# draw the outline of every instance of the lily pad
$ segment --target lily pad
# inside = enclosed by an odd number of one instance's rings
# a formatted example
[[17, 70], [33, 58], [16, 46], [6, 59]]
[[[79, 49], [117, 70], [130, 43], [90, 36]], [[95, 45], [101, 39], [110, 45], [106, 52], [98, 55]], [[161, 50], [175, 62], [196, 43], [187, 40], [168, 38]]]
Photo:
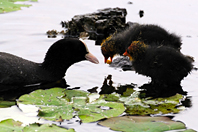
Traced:
[[0, 122], [0, 131], [4, 132], [8, 131], [6, 132], [11, 131], [9, 132], [13, 131], [17, 132], [21, 132], [23, 128], [21, 125], [22, 125], [22, 122], [16, 121], [15, 121], [12, 119], [7, 119]]
[[16, 102], [14, 101], [6, 101], [0, 100], [0, 108], [3, 108], [10, 107], [16, 104]]
[[29, 125], [25, 127], [24, 126], [23, 132], [75, 132], [74, 129], [68, 129], [68, 130], [64, 128], [61, 128], [57, 126], [54, 124], [50, 125], [52, 124], [45, 124], [41, 125], [36, 123]]
[[69, 103], [69, 99], [65, 97], [65, 89], [59, 88], [52, 88], [54, 89], [42, 90], [37, 90], [31, 93], [32, 94], [27, 94], [20, 97], [17, 103], [28, 104], [36, 105], [36, 106], [40, 107], [38, 115], [39, 116], [45, 119], [55, 121], [57, 118], [58, 120], [60, 116], [64, 119], [71, 119], [73, 116], [73, 112], [72, 105], [73, 104]]
[[182, 132], [198, 132], [192, 129], [187, 129], [189, 130], [185, 130]]
[[141, 115], [158, 114], [164, 114], [173, 113], [177, 113], [182, 110], [178, 108], [178, 106], [183, 98], [183, 96], [179, 94], [177, 94], [174, 96], [169, 97], [165, 98], [157, 98], [153, 99], [147, 98], [139, 98], [139, 92], [135, 91], [130, 96], [126, 97], [122, 97], [118, 100], [124, 103], [126, 107], [127, 108], [125, 112], [132, 115]]
[[54, 124], [51, 125], [47, 124], [43, 124], [43, 125], [36, 123], [28, 125], [24, 127], [22, 126], [22, 122], [16, 121], [15, 121], [12, 119], [7, 119], [0, 122], [0, 131], [3, 132], [36, 132], [34, 131], [41, 132], [56, 132], [54, 131], [63, 132], [75, 132], [74, 129], [68, 129], [68, 130], [64, 128], [61, 128], [57, 126]]
[[85, 91], [79, 90], [66, 90], [64, 91], [65, 95], [69, 100], [70, 102], [72, 99], [72, 97], [87, 97], [87, 96], [89, 93]]
[[103, 126], [109, 127], [113, 130], [127, 132], [162, 132], [170, 130], [186, 129], [185, 124], [181, 122], [178, 122], [174, 121], [167, 117], [158, 117], [140, 116], [126, 116], [122, 117], [116, 117], [110, 118], [104, 121], [98, 123]]
[[[79, 101], [74, 101], [74, 107], [79, 110], [78, 113], [79, 118], [83, 121], [81, 122], [90, 122], [97, 121], [104, 118], [108, 118], [118, 116], [124, 112], [125, 108], [123, 104], [122, 103], [110, 102], [105, 101], [101, 96], [100, 98], [94, 101], [89, 103], [84, 103], [86, 102], [86, 98], [82, 99], [84, 98], [76, 99]], [[76, 100], [75, 97], [74, 100]]]
[[118, 116], [124, 112], [125, 110], [123, 103], [113, 102], [109, 102], [104, 100], [104, 95], [100, 95], [95, 93], [91, 94], [87, 92], [79, 90], [66, 90], [59, 88], [51, 88], [53, 89], [43, 90], [37, 90], [27, 95], [24, 95], [20, 97], [17, 103], [28, 104], [36, 105], [40, 108], [39, 111], [38, 116], [45, 119], [53, 121], [56, 121], [60, 116], [64, 119], [70, 119], [74, 116], [78, 116], [82, 121], [83, 122], [92, 122], [100, 120], [106, 118], [114, 117]]
[[[22, 4], [15, 4], [15, 2], [20, 1], [29, 1], [27, 0], [1, 0], [0, 3], [0, 13], [12, 12], [13, 11], [21, 10], [21, 7], [29, 7], [32, 5]], [[38, 1], [36, 0], [30, 0], [33, 1]]]
[[116, 93], [111, 93], [113, 94], [106, 94], [104, 98], [106, 101], [112, 101], [117, 102], [119, 100], [120, 96], [120, 95]]

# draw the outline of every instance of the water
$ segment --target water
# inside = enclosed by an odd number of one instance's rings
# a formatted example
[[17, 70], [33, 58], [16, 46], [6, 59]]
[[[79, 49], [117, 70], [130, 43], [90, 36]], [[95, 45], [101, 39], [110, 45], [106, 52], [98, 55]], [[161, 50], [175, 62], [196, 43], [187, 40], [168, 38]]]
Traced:
[[[32, 61], [38, 62], [42, 62], [46, 52], [50, 45], [62, 37], [52, 38], [47, 38], [46, 31], [54, 29], [60, 31], [62, 30], [60, 23], [61, 21], [70, 20], [75, 15], [95, 12], [98, 9], [110, 7], [117, 7], [126, 8], [128, 13], [127, 17], [127, 21], [143, 23], [158, 24], [172, 32], [174, 32], [182, 37], [182, 52], [195, 57], [195, 66], [198, 67], [197, 63], [198, 52], [197, 54], [198, 45], [195, 43], [198, 42], [197, 21], [198, 15], [196, 6], [198, 2], [196, 0], [184, 1], [182, 3], [178, 1], [164, 0], [159, 1], [155, 0], [146, 1], [142, 0], [132, 0], [133, 4], [127, 4], [129, 0], [108, 0], [110, 1], [102, 0], [95, 0], [94, 2], [90, 0], [79, 1], [65, 0], [56, 0], [56, 3], [52, 0], [38, 0], [38, 2], [28, 2], [34, 5], [28, 8], [23, 8], [23, 10], [4, 14], [0, 14], [0, 49], [4, 52], [8, 52]], [[100, 62], [98, 65], [85, 61], [74, 64], [68, 69], [65, 78], [70, 87], [80, 87], [80, 89], [85, 90], [95, 87], [101, 87], [105, 76], [111, 74], [114, 82], [113, 85], [116, 86], [120, 84], [127, 84], [134, 83], [140, 86], [151, 79], [137, 74], [133, 71], [123, 71], [120, 69], [114, 69], [103, 63], [104, 59], [100, 50], [100, 46], [94, 46], [95, 41], [85, 40], [90, 52], [96, 56]], [[194, 71], [182, 81], [183, 90], [188, 91], [188, 96], [191, 96], [192, 107], [176, 115], [173, 119], [181, 121], [186, 124], [187, 127], [198, 131], [197, 121], [198, 115], [198, 91], [197, 86], [198, 72]], [[36, 122], [45, 122], [42, 120], [38, 120], [35, 113], [29, 114], [21, 111], [15, 106], [12, 107], [0, 109], [0, 120], [11, 118], [22, 121], [26, 124]], [[96, 123], [84, 124], [79, 127], [78, 123], [70, 125], [66, 122], [63, 126], [70, 127], [75, 127], [76, 132], [97, 131], [112, 131], [107, 128], [97, 126]], [[144, 10], [145, 14], [144, 18], [139, 18], [138, 14], [139, 10]]]

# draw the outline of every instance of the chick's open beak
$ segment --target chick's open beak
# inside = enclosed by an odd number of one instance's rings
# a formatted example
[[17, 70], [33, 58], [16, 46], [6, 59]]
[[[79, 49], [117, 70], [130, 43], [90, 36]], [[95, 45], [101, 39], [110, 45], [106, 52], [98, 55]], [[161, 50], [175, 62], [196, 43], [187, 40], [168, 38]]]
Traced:
[[[112, 63], [112, 57], [109, 57], [107, 58], [107, 57], [105, 57], [105, 63], [110, 64]], [[110, 58], [110, 59], [109, 58]]]
[[97, 58], [92, 54], [91, 53], [87, 53], [85, 56], [86, 60], [87, 60], [93, 63], [98, 64], [99, 62]]
[[132, 60], [133, 60], [131, 55], [127, 52], [127, 49], [123, 54], [124, 56], [128, 56], [132, 62]]

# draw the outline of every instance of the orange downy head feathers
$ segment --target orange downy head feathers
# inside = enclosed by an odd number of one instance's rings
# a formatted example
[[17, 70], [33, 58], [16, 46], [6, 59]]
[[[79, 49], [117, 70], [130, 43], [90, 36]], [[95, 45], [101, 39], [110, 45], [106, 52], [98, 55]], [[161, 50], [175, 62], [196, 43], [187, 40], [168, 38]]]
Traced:
[[128, 47], [126, 51], [126, 52], [122, 55], [127, 56], [131, 59], [129, 60], [133, 60], [137, 58], [139, 54], [143, 54], [141, 53], [145, 52], [145, 48], [148, 46], [142, 41], [133, 41], [129, 47]]

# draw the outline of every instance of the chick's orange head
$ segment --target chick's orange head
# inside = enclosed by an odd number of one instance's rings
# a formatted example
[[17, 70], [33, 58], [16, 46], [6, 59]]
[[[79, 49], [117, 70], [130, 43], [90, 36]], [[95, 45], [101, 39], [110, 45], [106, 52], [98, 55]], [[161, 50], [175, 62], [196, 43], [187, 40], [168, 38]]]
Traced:
[[128, 47], [126, 51], [123, 55], [128, 56], [129, 56], [130, 60], [132, 60], [132, 58], [135, 59], [139, 56], [137, 55], [139, 55], [145, 52], [145, 50], [147, 46], [144, 42], [140, 41], [133, 41], [129, 47]]

